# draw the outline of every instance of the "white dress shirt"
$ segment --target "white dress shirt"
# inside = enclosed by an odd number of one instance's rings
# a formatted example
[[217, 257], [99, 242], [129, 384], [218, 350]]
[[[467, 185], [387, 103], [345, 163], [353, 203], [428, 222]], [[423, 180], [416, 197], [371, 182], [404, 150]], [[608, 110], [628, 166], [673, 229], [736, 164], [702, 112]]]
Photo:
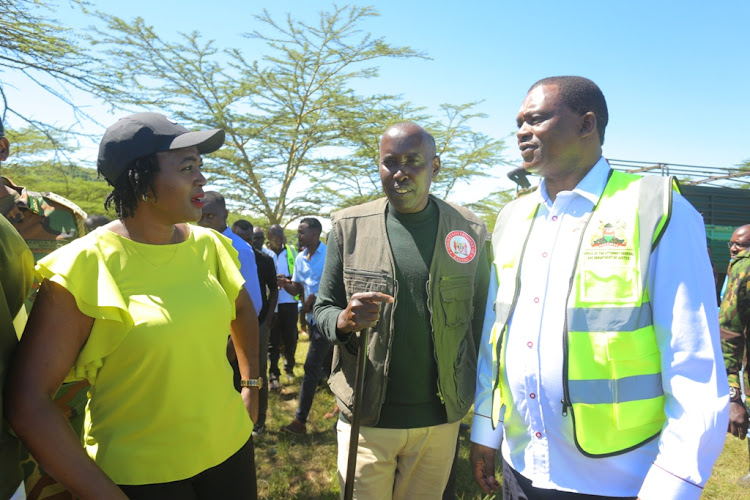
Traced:
[[[286, 245], [279, 254], [272, 250], [265, 247], [263, 247], [263, 252], [270, 256], [274, 261], [277, 276], [280, 274], [288, 277], [292, 277], [292, 272], [290, 272], [287, 256]], [[297, 300], [283, 288], [279, 289], [278, 301], [274, 312], [278, 312], [278, 304], [297, 303]]]
[[[534, 194], [541, 204], [530, 234], [522, 264], [519, 297], [509, 325], [505, 366], [514, 409], [494, 432], [490, 420], [492, 376], [491, 321], [486, 321], [481, 343], [472, 441], [497, 449], [502, 442], [502, 456], [517, 471], [532, 481], [534, 487], [612, 496], [638, 496], [642, 499], [698, 499], [724, 444], [728, 418], [728, 388], [719, 339], [717, 307], [702, 217], [680, 194], [674, 194], [670, 223], [651, 257], [647, 286], [653, 309], [654, 328], [661, 355], [662, 384], [664, 389], [666, 422], [659, 437], [633, 451], [607, 458], [587, 458], [577, 449], [573, 438], [572, 417], [562, 415], [563, 330], [569, 281], [576, 260], [579, 235], [606, 185], [609, 167], [602, 157], [573, 191], [559, 192], [553, 203], [548, 197], [544, 180]], [[497, 278], [494, 272], [487, 307], [491, 318], [497, 287]], [[502, 255], [503, 248], [494, 248], [495, 254]]]
[[259, 314], [262, 308], [262, 294], [257, 269], [255, 254], [251, 247], [247, 242], [237, 235], [233, 233], [229, 227], [228, 227], [221, 233], [232, 241], [232, 245], [238, 252], [238, 259], [240, 263], [240, 272], [245, 280], [245, 287], [251, 298], [257, 314]]
[[[308, 249], [306, 248], [296, 256], [294, 274], [292, 278], [293, 282], [302, 283], [304, 296], [306, 298], [318, 292], [325, 262], [327, 246], [321, 242], [308, 261]], [[313, 313], [309, 312], [305, 316], [307, 322], [310, 326], [316, 324]]]

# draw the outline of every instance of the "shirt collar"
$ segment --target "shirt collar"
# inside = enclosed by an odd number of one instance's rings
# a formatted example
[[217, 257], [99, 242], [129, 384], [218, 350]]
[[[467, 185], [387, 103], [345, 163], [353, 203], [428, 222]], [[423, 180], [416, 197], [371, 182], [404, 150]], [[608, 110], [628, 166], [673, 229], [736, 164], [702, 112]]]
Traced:
[[[324, 242], [320, 242], [318, 247], [317, 247], [316, 251], [312, 256], [312, 258], [314, 258], [322, 252], [325, 253], [326, 246]], [[308, 249], [306, 248], [299, 253], [305, 258], [308, 254]]]
[[[603, 192], [609, 177], [609, 173], [611, 169], [606, 159], [602, 156], [593, 167], [572, 191], [574, 193], [585, 198], [595, 205]], [[547, 192], [545, 179], [542, 180], [534, 194], [540, 204], [552, 205]]]

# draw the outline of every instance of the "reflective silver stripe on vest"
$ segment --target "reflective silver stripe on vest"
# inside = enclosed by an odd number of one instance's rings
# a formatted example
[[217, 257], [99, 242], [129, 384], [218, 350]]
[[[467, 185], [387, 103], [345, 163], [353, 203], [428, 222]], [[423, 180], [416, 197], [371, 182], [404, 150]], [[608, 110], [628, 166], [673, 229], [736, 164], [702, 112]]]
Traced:
[[649, 259], [643, 257], [652, 254], [652, 239], [655, 234], [655, 230], [665, 213], [667, 213], [673, 184], [673, 177], [663, 177], [655, 175], [645, 175], [640, 180], [638, 207], [640, 250], [640, 269], [643, 287], [647, 286], [647, 282]]
[[572, 308], [567, 311], [568, 331], [583, 332], [626, 332], [633, 331], [652, 325], [652, 311], [650, 303], [646, 302], [639, 307], [604, 307]]
[[569, 391], [572, 404], [611, 404], [650, 399], [658, 397], [664, 394], [661, 382], [661, 374], [640, 375], [614, 380], [601, 379], [597, 380], [569, 380]]

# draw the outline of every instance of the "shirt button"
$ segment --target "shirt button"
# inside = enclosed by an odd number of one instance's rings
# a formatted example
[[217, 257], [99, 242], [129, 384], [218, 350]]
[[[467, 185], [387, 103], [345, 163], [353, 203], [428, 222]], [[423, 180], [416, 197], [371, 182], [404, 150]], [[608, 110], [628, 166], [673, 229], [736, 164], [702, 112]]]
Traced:
[[539, 303], [539, 299], [540, 301], [539, 297], [536, 297], [533, 299], [534, 303]]
[[536, 397], [535, 393], [530, 393], [529, 396], [531, 399], [535, 399]]
[[534, 342], [531, 341], [527, 342], [527, 346], [528, 348], [532, 348], [533, 347], [533, 343]]
[[557, 216], [552, 216], [552, 221], [556, 221], [558, 218]]
[[541, 438], [542, 437], [542, 433], [540, 432], [536, 432], [535, 435], [537, 438]]
[[543, 258], [545, 258], [549, 255], [548, 254], [547, 252], [543, 252], [542, 255]]

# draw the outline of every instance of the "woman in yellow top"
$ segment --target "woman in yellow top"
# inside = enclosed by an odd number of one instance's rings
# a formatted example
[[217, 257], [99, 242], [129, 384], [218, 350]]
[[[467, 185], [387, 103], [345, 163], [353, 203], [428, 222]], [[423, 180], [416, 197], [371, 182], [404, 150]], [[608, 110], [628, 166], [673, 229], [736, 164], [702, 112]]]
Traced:
[[[222, 498], [257, 498], [251, 433], [258, 403], [258, 318], [239, 272], [236, 254], [229, 240], [213, 231], [184, 223], [200, 219], [204, 180], [201, 154], [213, 152], [224, 144], [223, 130], [191, 132], [157, 113], [139, 113], [122, 119], [107, 130], [99, 147], [98, 170], [114, 188], [105, 205], [113, 205], [119, 218], [39, 261], [36, 272], [43, 282], [11, 368], [6, 401], [7, 419], [45, 470], [81, 499]], [[84, 429], [84, 450], [62, 414], [53, 406], [52, 397], [62, 381], [87, 378], [91, 384]], [[230, 330], [245, 387], [239, 395], [235, 392], [226, 352]]]

